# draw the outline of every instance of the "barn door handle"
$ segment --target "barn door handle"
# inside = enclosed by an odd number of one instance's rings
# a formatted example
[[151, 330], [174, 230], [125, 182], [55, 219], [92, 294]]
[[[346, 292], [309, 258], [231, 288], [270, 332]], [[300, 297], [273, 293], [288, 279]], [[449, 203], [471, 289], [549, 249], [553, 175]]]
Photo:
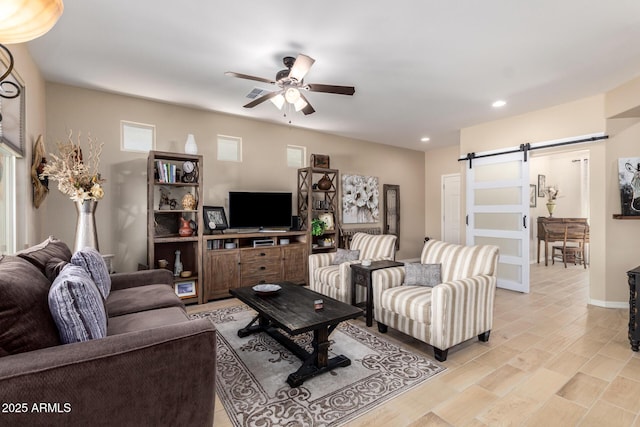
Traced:
[[523, 228], [526, 229], [527, 227], [527, 215], [524, 215], [523, 218]]

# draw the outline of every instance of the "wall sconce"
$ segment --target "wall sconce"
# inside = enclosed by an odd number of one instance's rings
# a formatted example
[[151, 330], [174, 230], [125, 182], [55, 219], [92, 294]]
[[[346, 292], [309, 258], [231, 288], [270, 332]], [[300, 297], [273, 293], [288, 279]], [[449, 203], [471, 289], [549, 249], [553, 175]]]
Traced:
[[0, 49], [7, 54], [9, 62], [7, 69], [0, 78], [0, 97], [9, 99], [19, 97], [20, 89], [14, 82], [5, 81], [13, 69], [14, 63], [13, 57], [9, 50], [3, 43], [10, 44], [27, 42], [43, 35], [55, 25], [62, 13], [64, 8], [62, 0], [3, 0], [0, 4], [0, 44]]

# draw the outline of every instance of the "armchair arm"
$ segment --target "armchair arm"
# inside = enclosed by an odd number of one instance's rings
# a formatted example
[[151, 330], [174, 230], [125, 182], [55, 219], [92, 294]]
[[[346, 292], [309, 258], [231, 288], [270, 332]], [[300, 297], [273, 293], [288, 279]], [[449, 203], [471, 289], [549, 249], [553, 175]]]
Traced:
[[314, 277], [314, 271], [321, 267], [329, 266], [333, 260], [335, 253], [321, 253], [319, 254], [312, 254], [308, 256], [308, 267], [309, 281], [308, 281], [310, 289], [317, 290], [317, 288]]
[[[210, 319], [198, 319], [157, 328], [111, 336], [86, 342], [62, 345], [0, 358], [0, 402], [20, 403], [26, 410], [21, 413], [1, 413], [2, 425], [129, 425], [142, 423], [146, 425], [184, 425], [211, 426], [213, 422], [216, 349], [216, 330]], [[37, 409], [47, 403], [50, 407], [40, 412], [33, 410], [35, 403]]]
[[432, 346], [442, 349], [447, 349], [457, 344], [492, 329], [493, 311], [497, 277], [486, 275], [479, 275], [468, 278], [446, 282], [433, 287], [432, 296], [431, 335]]
[[379, 302], [381, 298], [382, 292], [392, 287], [400, 286], [404, 283], [405, 271], [404, 265], [397, 267], [393, 267], [372, 271], [372, 283], [374, 303], [374, 307], [380, 307], [381, 305]]
[[154, 269], [152, 270], [144, 270], [133, 272], [115, 273], [110, 275], [111, 279], [111, 290], [117, 290], [134, 287], [153, 284], [166, 284], [173, 287], [174, 279], [172, 272], [166, 269]]

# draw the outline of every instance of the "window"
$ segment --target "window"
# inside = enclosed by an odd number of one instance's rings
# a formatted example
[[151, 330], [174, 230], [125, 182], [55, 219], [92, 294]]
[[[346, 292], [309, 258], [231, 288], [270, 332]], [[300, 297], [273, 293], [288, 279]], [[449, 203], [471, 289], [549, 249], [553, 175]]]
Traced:
[[4, 218], [0, 222], [0, 254], [6, 254], [15, 253], [16, 249], [15, 222], [16, 214], [15, 173], [15, 156], [5, 148], [0, 147], [0, 218]]
[[124, 151], [143, 152], [147, 153], [155, 148], [155, 126], [146, 124], [125, 121], [121, 121], [121, 150]]
[[228, 136], [222, 135], [217, 135], [217, 160], [224, 161], [242, 162], [242, 139], [239, 137]]
[[287, 145], [287, 163], [288, 167], [297, 168], [301, 168], [305, 167], [306, 151], [306, 147], [302, 146], [291, 145]]

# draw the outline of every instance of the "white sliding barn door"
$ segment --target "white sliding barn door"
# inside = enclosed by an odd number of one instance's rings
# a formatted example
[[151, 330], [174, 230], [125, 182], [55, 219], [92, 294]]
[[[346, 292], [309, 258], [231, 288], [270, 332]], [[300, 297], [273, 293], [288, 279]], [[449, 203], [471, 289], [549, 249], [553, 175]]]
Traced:
[[518, 152], [473, 159], [471, 169], [467, 160], [466, 178], [467, 236], [467, 245], [490, 244], [499, 246], [500, 250], [497, 287], [528, 293], [529, 289], [529, 172], [529, 163], [524, 161], [524, 152]]

